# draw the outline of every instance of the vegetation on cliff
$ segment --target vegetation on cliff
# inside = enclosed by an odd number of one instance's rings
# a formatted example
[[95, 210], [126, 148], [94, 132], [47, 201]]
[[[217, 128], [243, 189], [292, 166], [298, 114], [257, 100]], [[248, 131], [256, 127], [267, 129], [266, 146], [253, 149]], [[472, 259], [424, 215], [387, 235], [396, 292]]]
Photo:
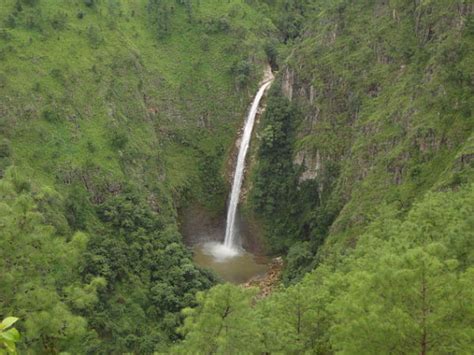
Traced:
[[[283, 281], [288, 285], [264, 300], [248, 295], [245, 303], [243, 291], [229, 287], [225, 289], [226, 309], [242, 308], [242, 319], [250, 319], [248, 328], [255, 330], [254, 337], [243, 345], [234, 342], [236, 329], [227, 327], [227, 318], [216, 300], [218, 290], [199, 297], [199, 305], [192, 311], [186, 311], [184, 352], [189, 351], [202, 339], [211, 336], [215, 341], [208, 352], [226, 353], [230, 343], [244, 351], [260, 353], [341, 353], [350, 354], [421, 353], [471, 353], [474, 349], [473, 319], [473, 232], [474, 215], [472, 134], [473, 130], [473, 7], [463, 1], [430, 2], [418, 1], [342, 1], [296, 2], [282, 9], [295, 12], [290, 18], [298, 19], [297, 36], [284, 36], [287, 45], [279, 48], [279, 81], [271, 93], [259, 132], [259, 146], [248, 205], [262, 221], [270, 248], [277, 252], [288, 251]], [[212, 319], [208, 328], [193, 327], [205, 319]], [[278, 27], [284, 33], [288, 27]]]
[[[272, 0], [3, 0], [0, 14], [0, 318], [18, 322], [0, 326], [0, 348], [39, 353], [325, 353], [473, 353], [474, 255], [474, 153], [473, 120], [474, 32], [473, 5], [463, 0], [424, 1]], [[263, 300], [252, 290], [226, 284], [216, 285], [215, 275], [194, 265], [178, 231], [178, 209], [195, 201], [215, 215], [224, 210], [227, 192], [223, 175], [230, 148], [266, 61], [277, 73], [256, 133], [256, 160], [247, 182], [250, 189], [245, 209], [260, 222], [269, 252], [285, 255], [284, 283]]]
[[[255, 170], [254, 209], [257, 213], [273, 207], [283, 209], [268, 219], [269, 238], [278, 239], [272, 244], [277, 251], [284, 245], [289, 251], [287, 281], [297, 280], [323, 256], [315, 256], [322, 240], [327, 239], [328, 251], [351, 248], [377, 213], [381, 205], [390, 204], [404, 214], [429, 191], [450, 190], [473, 181], [472, 121], [473, 103], [473, 31], [472, 6], [463, 1], [430, 2], [394, 1], [379, 2], [369, 1], [322, 1], [315, 5], [305, 2], [305, 24], [300, 36], [289, 45], [291, 52], [280, 64], [281, 93], [296, 110], [287, 120], [295, 126], [289, 143], [285, 134], [270, 148], [271, 158], [266, 130], [275, 131], [279, 117], [271, 106], [283, 105], [284, 100], [269, 100], [268, 112], [263, 117], [258, 166]], [[279, 158], [278, 149], [284, 146], [291, 151], [293, 166], [286, 155]], [[269, 180], [286, 188], [286, 194], [277, 194]], [[268, 196], [272, 201], [266, 201], [260, 196]], [[287, 168], [276, 171], [283, 163]], [[272, 172], [265, 168], [270, 163]]]
[[215, 276], [194, 266], [178, 232], [177, 209], [195, 199], [215, 214], [225, 208], [226, 188], [222, 175], [226, 153], [252, 94], [265, 58], [264, 41], [276, 29], [265, 17], [241, 1], [171, 1], [137, 0], [124, 2], [113, 0], [4, 0], [0, 7], [0, 235], [0, 315], [15, 315], [21, 319], [16, 326], [23, 335], [19, 351], [87, 353], [133, 352], [146, 353], [166, 349], [168, 344], [181, 336], [175, 330], [182, 323], [181, 308], [195, 305], [195, 291], [209, 288], [215, 281]]
[[[474, 349], [472, 327], [474, 316], [472, 305], [474, 299], [473, 238], [474, 188], [470, 186], [451, 192], [428, 193], [405, 217], [393, 206], [381, 206], [378, 217], [367, 227], [353, 250], [326, 259], [313, 272], [306, 274], [302, 281], [275, 292], [267, 298], [256, 302], [251, 291], [228, 285], [214, 287], [211, 291], [198, 296], [198, 307], [182, 312], [187, 316], [182, 332], [187, 336], [178, 351], [185, 353], [228, 353], [232, 347], [250, 353], [344, 353], [349, 354], [426, 353], [469, 353]], [[247, 335], [250, 329], [253, 337]]]

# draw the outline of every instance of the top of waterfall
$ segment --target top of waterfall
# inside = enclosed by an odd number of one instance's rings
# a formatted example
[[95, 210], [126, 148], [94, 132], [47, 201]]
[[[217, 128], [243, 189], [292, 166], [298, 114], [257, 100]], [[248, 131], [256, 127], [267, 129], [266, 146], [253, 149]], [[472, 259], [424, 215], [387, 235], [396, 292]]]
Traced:
[[259, 86], [261, 86], [266, 83], [273, 80], [274, 78], [274, 76], [270, 65], [268, 64], [267, 64], [264, 69], [263, 77], [259, 84]]

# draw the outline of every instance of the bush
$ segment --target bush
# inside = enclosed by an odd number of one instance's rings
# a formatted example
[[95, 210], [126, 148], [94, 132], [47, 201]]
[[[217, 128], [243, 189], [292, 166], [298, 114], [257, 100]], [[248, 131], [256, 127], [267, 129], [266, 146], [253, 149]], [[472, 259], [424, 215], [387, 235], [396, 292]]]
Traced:
[[83, 1], [86, 6], [91, 8], [95, 6], [95, 1], [93, 0], [83, 0]]
[[69, 192], [69, 193], [65, 200], [65, 216], [69, 225], [72, 230], [86, 230], [87, 222], [91, 220], [91, 217], [94, 212], [91, 203], [90, 203], [88, 194], [83, 187], [79, 186], [74, 186]]
[[123, 132], [115, 130], [112, 134], [111, 140], [111, 144], [113, 148], [119, 150], [123, 150], [126, 146], [128, 142], [128, 136]]
[[10, 31], [9, 31], [5, 29], [0, 29], [0, 39], [6, 41], [10, 41], [12, 39], [12, 35], [11, 35]]
[[0, 141], [0, 158], [6, 158], [10, 156], [11, 154], [10, 142], [5, 138], [4, 139]]
[[252, 69], [250, 62], [247, 60], [242, 60], [240, 61], [235, 63], [231, 69], [232, 74], [235, 76], [237, 85], [240, 87], [245, 87], [248, 83], [250, 80]]
[[91, 27], [90, 25], [87, 31], [87, 35], [90, 45], [94, 48], [98, 48], [100, 44], [102, 44], [104, 40], [102, 35], [97, 27], [92, 25]]
[[291, 246], [288, 252], [287, 259], [287, 266], [284, 271], [283, 276], [283, 282], [286, 284], [294, 283], [298, 281], [308, 272], [312, 270], [314, 262], [314, 255], [311, 246], [309, 242], [298, 242]]
[[42, 31], [42, 27], [41, 22], [42, 18], [41, 13], [38, 8], [38, 10], [31, 11], [30, 10], [26, 16], [25, 22], [26, 28], [30, 30], [34, 30], [40, 32]]
[[204, 52], [208, 52], [210, 47], [210, 37], [208, 35], [204, 34], [201, 38], [201, 48]]
[[19, 1], [17, 6], [20, 6], [21, 8], [21, 4], [22, 4], [32, 7], [37, 5], [40, 1], [41, 0], [22, 0], [20, 1]]
[[60, 121], [60, 117], [58, 113], [51, 109], [44, 109], [42, 113], [42, 118], [49, 122], [50, 123], [54, 123]]
[[226, 17], [221, 17], [217, 19], [213, 18], [209, 19], [205, 21], [204, 26], [206, 33], [210, 34], [213, 33], [226, 33], [230, 30], [231, 26], [229, 19]]
[[278, 52], [276, 47], [276, 43], [272, 41], [273, 42], [267, 42], [264, 47], [265, 52], [267, 57], [267, 59], [272, 69], [272, 70], [277, 71], [278, 69], [277, 58]]
[[0, 143], [0, 178], [2, 178], [7, 168], [11, 163], [10, 157], [11, 153], [10, 144], [8, 140], [7, 139], [3, 139]]
[[[0, 88], [2, 88], [6, 86], [8, 80], [5, 74], [1, 73], [0, 74]], [[1, 52], [0, 55], [0, 59], [2, 59], [1, 56]]]
[[62, 30], [66, 27], [67, 21], [67, 14], [63, 12], [59, 11], [51, 18], [51, 26], [56, 30]]
[[16, 28], [17, 24], [17, 20], [14, 14], [9, 14], [11, 15], [8, 15], [4, 22], [6, 27], [12, 29]]

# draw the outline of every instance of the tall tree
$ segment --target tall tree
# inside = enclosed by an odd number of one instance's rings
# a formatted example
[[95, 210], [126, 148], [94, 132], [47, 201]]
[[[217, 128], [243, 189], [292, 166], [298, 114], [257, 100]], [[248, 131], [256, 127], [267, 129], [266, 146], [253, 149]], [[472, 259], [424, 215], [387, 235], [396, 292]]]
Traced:
[[257, 353], [263, 349], [255, 315], [251, 307], [251, 301], [255, 291], [227, 284], [214, 287], [210, 291], [197, 294], [198, 307], [185, 309], [183, 313], [186, 317], [184, 325], [181, 329], [182, 334], [186, 336], [185, 340], [176, 350], [181, 353], [210, 354]]

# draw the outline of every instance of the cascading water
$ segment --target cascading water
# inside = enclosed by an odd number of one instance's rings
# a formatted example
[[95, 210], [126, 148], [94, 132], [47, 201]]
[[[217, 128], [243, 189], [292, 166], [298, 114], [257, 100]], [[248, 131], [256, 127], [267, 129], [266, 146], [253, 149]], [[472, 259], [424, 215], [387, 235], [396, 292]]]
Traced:
[[262, 84], [255, 97], [247, 117], [242, 137], [237, 160], [227, 214], [225, 239], [223, 244], [213, 244], [212, 249], [212, 254], [218, 258], [225, 258], [237, 255], [241, 249], [238, 243], [238, 238], [236, 238], [235, 221], [244, 174], [246, 156], [249, 146], [255, 119], [259, 105], [265, 91], [270, 85], [271, 85], [272, 79]]
[[246, 120], [244, 131], [243, 133], [236, 166], [234, 176], [228, 210], [227, 214], [226, 227], [224, 246], [230, 249], [234, 249], [238, 247], [236, 244], [235, 219], [244, 175], [245, 161], [249, 146], [256, 115], [260, 101], [266, 89], [271, 84], [271, 80], [261, 86], [255, 97]]
[[251, 277], [265, 272], [268, 265], [263, 261], [258, 262], [253, 255], [242, 249], [236, 228], [235, 220], [240, 197], [240, 192], [244, 178], [245, 160], [249, 146], [256, 115], [261, 100], [265, 91], [271, 84], [273, 77], [269, 69], [267, 76], [267, 80], [259, 89], [254, 99], [246, 120], [237, 159], [227, 215], [225, 236], [224, 243], [208, 242], [199, 245], [195, 250], [195, 260], [200, 265], [211, 268], [228, 281], [236, 283], [241, 283], [246, 281]]

